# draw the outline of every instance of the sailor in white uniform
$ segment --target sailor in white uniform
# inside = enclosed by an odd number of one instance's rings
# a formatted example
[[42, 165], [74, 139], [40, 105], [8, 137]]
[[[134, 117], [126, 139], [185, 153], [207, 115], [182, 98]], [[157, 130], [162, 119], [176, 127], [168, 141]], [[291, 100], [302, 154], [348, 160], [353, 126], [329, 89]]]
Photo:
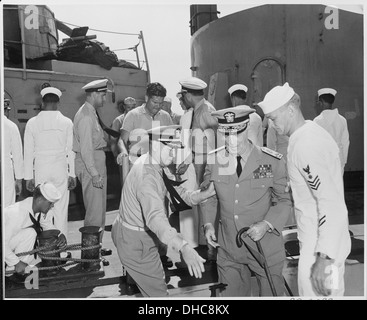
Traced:
[[[61, 194], [53, 184], [48, 182], [38, 185], [34, 190], [33, 197], [29, 197], [12, 205], [5, 208], [3, 213], [4, 233], [4, 258], [7, 270], [13, 270], [17, 273], [23, 273], [28, 265], [34, 261], [33, 255], [26, 255], [18, 257], [16, 254], [31, 251], [34, 247], [37, 235], [41, 231], [56, 229], [52, 223], [52, 216], [48, 215], [48, 212], [61, 197]], [[62, 247], [66, 245], [66, 240], [65, 235], [60, 234], [57, 242], [58, 246]]]
[[10, 107], [10, 99], [4, 99], [4, 113], [5, 115], [3, 123], [4, 127], [4, 150], [3, 148], [4, 156], [4, 181], [3, 185], [4, 191], [3, 206], [4, 208], [16, 202], [16, 195], [20, 194], [22, 190], [22, 179], [24, 178], [23, 157], [23, 148], [19, 130], [16, 124], [10, 120], [8, 118]]
[[68, 207], [69, 203], [69, 189], [73, 189], [76, 185], [75, 170], [74, 159], [75, 161], [75, 154], [72, 150], [73, 134], [73, 122], [58, 110], [61, 93], [59, 89], [52, 87], [46, 87], [41, 92], [43, 104], [43, 109], [39, 114], [28, 121], [25, 129], [24, 142], [24, 159], [26, 186], [29, 191], [33, 191], [35, 185], [39, 184], [46, 181], [52, 182], [58, 189], [62, 195], [60, 200], [56, 203], [53, 209], [50, 213], [53, 216], [55, 227], [67, 236]]
[[332, 104], [333, 105], [337, 91], [331, 88], [325, 88], [318, 90], [318, 95], [319, 103], [323, 110], [318, 116], [314, 118], [314, 122], [315, 122], [329, 132], [336, 142], [339, 148], [340, 152], [340, 159], [342, 168], [344, 173], [344, 168], [347, 161], [349, 146], [350, 143], [349, 138], [349, 134], [348, 130], [347, 121], [343, 116], [339, 114], [338, 108], [333, 108]]
[[351, 248], [351, 242], [348, 229], [348, 213], [344, 198], [344, 191], [338, 147], [330, 135], [313, 121], [305, 120], [300, 109], [300, 98], [286, 82], [283, 86], [277, 86], [266, 94], [264, 100], [258, 104], [263, 110], [265, 115], [274, 122], [275, 127], [278, 132], [289, 136], [288, 156], [287, 165], [294, 202], [300, 248], [300, 256], [298, 268], [298, 288], [300, 296], [340, 296], [344, 294], [344, 265]]

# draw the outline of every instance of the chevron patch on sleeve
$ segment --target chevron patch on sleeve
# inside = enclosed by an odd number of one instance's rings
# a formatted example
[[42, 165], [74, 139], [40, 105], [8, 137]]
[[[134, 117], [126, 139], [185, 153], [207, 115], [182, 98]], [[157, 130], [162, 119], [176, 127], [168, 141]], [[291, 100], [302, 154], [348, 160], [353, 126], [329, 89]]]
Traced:
[[311, 170], [309, 165], [307, 165], [306, 168], [302, 168], [303, 170], [307, 175], [307, 181], [311, 189], [317, 191], [321, 183], [321, 181], [318, 175], [315, 177], [312, 175]]

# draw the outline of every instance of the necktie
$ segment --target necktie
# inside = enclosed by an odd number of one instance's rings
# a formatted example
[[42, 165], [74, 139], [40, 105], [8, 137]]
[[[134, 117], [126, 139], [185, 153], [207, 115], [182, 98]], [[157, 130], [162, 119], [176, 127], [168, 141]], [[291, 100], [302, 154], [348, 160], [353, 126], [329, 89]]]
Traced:
[[241, 156], [237, 156], [237, 169], [236, 169], [238, 177], [240, 177], [242, 170], [242, 166], [241, 161], [242, 157]]
[[192, 113], [190, 127], [191, 130], [193, 126], [194, 116], [194, 108], [190, 108], [192, 109], [189, 109]]
[[119, 138], [120, 137], [120, 133], [114, 130], [107, 127], [102, 121], [98, 113], [99, 112], [96, 112], [98, 120], [99, 123], [103, 130], [108, 134], [115, 138]]

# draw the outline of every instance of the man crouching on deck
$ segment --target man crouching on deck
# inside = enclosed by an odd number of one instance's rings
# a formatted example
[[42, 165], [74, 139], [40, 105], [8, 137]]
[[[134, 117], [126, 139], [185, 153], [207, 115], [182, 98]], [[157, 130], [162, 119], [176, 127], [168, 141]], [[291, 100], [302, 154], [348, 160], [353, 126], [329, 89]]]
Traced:
[[170, 224], [167, 217], [164, 201], [166, 195], [172, 199], [173, 194], [180, 204], [196, 205], [213, 195], [215, 190], [212, 183], [206, 191], [190, 191], [183, 188], [167, 177], [173, 177], [167, 167], [173, 163], [175, 150], [183, 147], [177, 134], [182, 126], [175, 125], [158, 127], [148, 131], [149, 145], [149, 152], [141, 156], [135, 163], [126, 179], [122, 192], [119, 213], [113, 224], [112, 231], [112, 238], [117, 249], [121, 262], [130, 276], [134, 279], [144, 297], [156, 296], [164, 296], [168, 295], [164, 271], [156, 244], [158, 239], [172, 249], [180, 252], [188, 268], [190, 275], [200, 279], [205, 269], [203, 264], [205, 260], [196, 252]]
[[[61, 194], [55, 186], [49, 182], [44, 182], [36, 187], [33, 193], [33, 197], [29, 197], [5, 208], [3, 213], [4, 229], [4, 258], [6, 265], [6, 271], [13, 271], [19, 274], [25, 273], [27, 267], [35, 261], [34, 256], [29, 254], [18, 257], [17, 254], [31, 251], [35, 247], [37, 236], [42, 231], [50, 230], [55, 228], [52, 222], [52, 217], [46, 213], [53, 207], [55, 202], [61, 198]], [[60, 248], [66, 246], [67, 242], [64, 234], [59, 234], [56, 245]]]

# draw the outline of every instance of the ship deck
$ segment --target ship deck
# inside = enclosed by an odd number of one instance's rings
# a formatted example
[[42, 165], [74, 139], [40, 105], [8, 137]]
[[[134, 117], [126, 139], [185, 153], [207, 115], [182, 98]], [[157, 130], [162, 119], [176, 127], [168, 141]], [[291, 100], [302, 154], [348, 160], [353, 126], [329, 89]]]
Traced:
[[[112, 255], [104, 257], [109, 263], [108, 267], [101, 264], [101, 269], [97, 272], [88, 273], [82, 272], [75, 267], [66, 268], [66, 275], [59, 275], [44, 281], [40, 281], [39, 289], [25, 289], [23, 285], [8, 283], [5, 287], [5, 298], [17, 298], [78, 299], [92, 298], [99, 299], [135, 299], [143, 296], [139, 293], [128, 294], [126, 287], [126, 278], [111, 237], [111, 225], [118, 212], [116, 209], [108, 212], [106, 218], [106, 224], [102, 247], [112, 249]], [[346, 262], [345, 281], [345, 297], [361, 297], [365, 296], [364, 261], [364, 192], [359, 188], [352, 188], [346, 191], [346, 200], [349, 212], [349, 218], [350, 224], [349, 228], [352, 239], [352, 251]], [[169, 251], [168, 254], [174, 262], [174, 267], [166, 269], [166, 279], [170, 297], [175, 298], [193, 299], [197, 298], [206, 299], [218, 296], [219, 290], [210, 287], [217, 284], [217, 275], [215, 263], [206, 263], [202, 279], [196, 279], [190, 276], [186, 268], [181, 265], [179, 255]], [[298, 297], [297, 276], [298, 255], [289, 254], [284, 263], [283, 275], [293, 295]], [[69, 220], [68, 244], [81, 243], [81, 234], [78, 229], [83, 226], [83, 219], [78, 219], [78, 212], [69, 212]], [[258, 294], [256, 281], [253, 276], [252, 296], [257, 298]], [[284, 236], [294, 233], [297, 229], [291, 226], [283, 231]], [[196, 250], [205, 258], [206, 256], [206, 246], [199, 246]], [[75, 259], [80, 257], [80, 251], [72, 251], [72, 255]], [[289, 291], [284, 298], [289, 299]], [[74, 273], [68, 270], [74, 268]], [[73, 274], [68, 276], [68, 272]]]

